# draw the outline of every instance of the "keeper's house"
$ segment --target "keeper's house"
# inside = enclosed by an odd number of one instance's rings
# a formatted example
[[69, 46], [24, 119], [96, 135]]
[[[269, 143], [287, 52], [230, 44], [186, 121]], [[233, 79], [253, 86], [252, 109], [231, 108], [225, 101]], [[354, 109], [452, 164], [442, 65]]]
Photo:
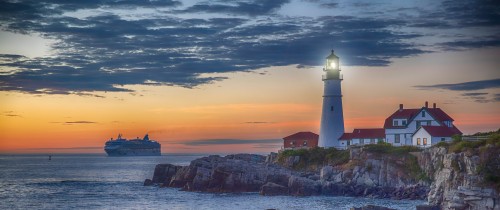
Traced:
[[422, 147], [428, 147], [441, 141], [450, 141], [453, 135], [461, 135], [462, 133], [453, 123], [453, 119], [441, 109], [436, 107], [434, 102], [432, 108], [428, 107], [428, 102], [425, 102], [425, 106], [421, 108], [411, 109], [404, 109], [403, 104], [400, 104], [399, 109], [386, 119], [384, 124], [384, 128], [366, 129], [354, 129], [353, 133], [344, 133], [339, 139], [341, 148], [345, 148], [350, 145], [361, 144], [371, 144], [383, 141], [391, 144], [395, 146], [412, 145]]

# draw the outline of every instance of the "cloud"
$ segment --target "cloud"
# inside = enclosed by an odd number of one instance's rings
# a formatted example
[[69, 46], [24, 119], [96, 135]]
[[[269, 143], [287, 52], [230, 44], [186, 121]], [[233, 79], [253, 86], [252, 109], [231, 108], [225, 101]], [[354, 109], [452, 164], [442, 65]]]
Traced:
[[[466, 82], [462, 83], [448, 84], [441, 84], [422, 86], [424, 85], [418, 86], [413, 86], [425, 90], [441, 89], [452, 91], [473, 91], [489, 89], [493, 89], [500, 88], [500, 79], [494, 79], [492, 80], [486, 80]], [[476, 102], [481, 103], [500, 102], [500, 94], [497, 93], [492, 96], [487, 92], [465, 92], [465, 93], [460, 94], [466, 98], [474, 100]]]
[[466, 91], [479, 90], [493, 88], [500, 88], [500, 78], [498, 79], [476, 81], [474, 81], [461, 83], [449, 84], [440, 84], [432, 85], [424, 86], [426, 85], [414, 86], [414, 87], [422, 89], [442, 89], [456, 91]]
[[4, 114], [4, 116], [11, 117], [23, 117], [21, 115], [13, 114]]
[[441, 43], [440, 45], [444, 48], [448, 50], [461, 50], [475, 48], [491, 47], [495, 47], [500, 46], [500, 34], [495, 36], [489, 37], [484, 38], [486, 39], [481, 40], [481, 39], [477, 40], [477, 39], [464, 40], [460, 40], [448, 42]]
[[201, 13], [199, 12], [208, 13], [213, 13], [234, 14], [247, 15], [251, 16], [262, 15], [267, 14], [279, 8], [284, 4], [289, 2], [289, 0], [271, 0], [273, 1], [265, 0], [241, 0], [237, 1], [211, 1], [199, 3], [192, 6], [184, 10], [178, 10], [178, 12], [189, 13]]
[[98, 122], [88, 121], [67, 121], [65, 122], [49, 122], [52, 123], [67, 125], [82, 124], [94, 124]]
[[266, 122], [258, 121], [255, 121], [251, 122], [243, 122], [246, 124], [266, 124], [275, 123], [273, 122]]
[[[437, 11], [418, 9], [419, 18], [402, 18], [384, 14], [373, 17], [364, 15], [339, 15], [333, 12], [328, 16], [288, 16], [280, 14], [279, 10], [287, 3], [298, 3], [285, 0], [270, 1], [260, 0], [216, 1], [201, 1], [182, 8], [180, 1], [146, 1], [119, 0], [59, 1], [55, 0], [43, 1], [22, 0], [18, 1], [1, 1], [0, 6], [0, 29], [16, 33], [35, 34], [51, 41], [52, 56], [31, 58], [11, 53], [0, 55], [0, 91], [17, 91], [32, 94], [71, 94], [100, 97], [98, 91], [123, 92], [133, 92], [129, 85], [163, 85], [190, 88], [227, 79], [226, 77], [206, 76], [206, 73], [220, 73], [246, 71], [267, 67], [293, 65], [298, 67], [322, 65], [323, 59], [333, 47], [338, 52], [344, 66], [387, 66], [393, 59], [414, 56], [429, 52], [424, 44], [420, 44], [414, 40], [425, 38], [429, 33], [407, 28], [461, 28], [476, 25], [495, 28], [499, 23], [495, 9], [498, 4], [480, 3], [464, 0], [454, 4], [446, 1]], [[489, 36], [468, 36], [450, 39], [446, 42], [436, 44], [446, 50], [463, 49], [492, 46], [498, 46], [498, 36], [489, 34]], [[330, 4], [329, 10], [353, 7], [358, 10], [375, 5], [333, 3], [325, 1], [308, 1], [320, 7], [324, 4]], [[469, 6], [475, 6], [469, 15]], [[123, 14], [125, 8], [128, 12]]]
[[104, 147], [70, 147], [68, 148], [33, 148], [19, 149], [22, 150], [92, 150], [101, 149]]
[[243, 139], [206, 139], [204, 140], [193, 140], [189, 141], [177, 142], [177, 143], [190, 146], [197, 146], [218, 145], [226, 145], [245, 144], [273, 144], [280, 143], [283, 141], [280, 139], [257, 139], [253, 140]]
[[496, 102], [500, 102], [500, 94], [494, 94], [494, 96], [493, 100]]
[[22, 119], [22, 116], [18, 114], [17, 114], [13, 111], [4, 111], [2, 115], [8, 117], [21, 117]]
[[486, 95], [489, 93], [484, 93], [480, 92], [482, 93], [467, 93], [461, 94], [464, 96], [481, 96]]

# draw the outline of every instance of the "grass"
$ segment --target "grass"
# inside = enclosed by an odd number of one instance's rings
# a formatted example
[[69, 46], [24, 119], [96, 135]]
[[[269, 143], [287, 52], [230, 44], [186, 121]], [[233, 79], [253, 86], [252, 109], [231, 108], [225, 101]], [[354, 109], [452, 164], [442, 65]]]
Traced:
[[410, 152], [416, 152], [421, 151], [421, 149], [417, 147], [413, 146], [400, 146], [396, 147], [391, 145], [390, 143], [380, 142], [379, 143], [366, 145], [364, 146], [364, 150], [370, 152], [374, 153], [385, 154], [402, 155], [407, 154]]
[[316, 170], [326, 164], [333, 165], [339, 165], [347, 163], [349, 160], [349, 150], [338, 150], [334, 148], [324, 148], [316, 147], [314, 148], [308, 149], [290, 150], [286, 150], [278, 154], [278, 162], [284, 164], [288, 157], [295, 156], [299, 156], [300, 158], [299, 162], [292, 167], [297, 170]]

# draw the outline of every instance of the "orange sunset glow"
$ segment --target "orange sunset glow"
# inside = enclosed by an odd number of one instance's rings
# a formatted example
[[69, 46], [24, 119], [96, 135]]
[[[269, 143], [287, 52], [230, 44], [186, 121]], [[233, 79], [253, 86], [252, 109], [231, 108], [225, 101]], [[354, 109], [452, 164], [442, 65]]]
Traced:
[[[42, 19], [22, 16], [23, 12], [6, 12], [0, 23], [0, 153], [103, 153], [104, 142], [121, 134], [128, 139], [147, 135], [160, 142], [164, 153], [213, 153], [251, 152], [264, 153], [279, 150], [282, 146], [282, 137], [301, 131], [320, 132], [320, 125], [323, 94], [322, 68], [331, 49], [340, 57], [343, 112], [346, 133], [355, 128], [378, 128], [402, 104], [407, 108], [421, 108], [426, 101], [436, 104], [454, 119], [454, 124], [465, 134], [500, 129], [500, 48], [498, 44], [498, 28], [487, 24], [489, 20], [476, 20], [479, 26], [463, 25], [472, 21], [460, 19], [458, 15], [434, 18], [447, 21], [436, 23], [424, 18], [427, 10], [435, 15], [450, 12], [447, 7], [424, 3], [394, 2], [366, 5], [379, 12], [371, 14], [348, 2], [332, 5], [320, 4], [316, 1], [286, 1], [258, 11], [230, 10], [223, 12], [189, 10], [197, 1], [174, 2], [162, 10], [139, 5], [132, 10], [122, 7], [77, 8], [60, 6], [58, 15], [40, 12]], [[396, 12], [401, 8], [419, 8], [412, 13]], [[178, 13], [168, 13], [173, 7]]]

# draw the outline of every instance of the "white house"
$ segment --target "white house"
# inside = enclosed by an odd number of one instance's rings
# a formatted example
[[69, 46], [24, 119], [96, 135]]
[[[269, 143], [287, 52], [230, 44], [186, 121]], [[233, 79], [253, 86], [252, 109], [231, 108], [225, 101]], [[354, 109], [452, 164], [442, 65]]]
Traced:
[[386, 119], [384, 124], [384, 128], [364, 129], [354, 129], [353, 133], [345, 133], [339, 138], [340, 148], [345, 148], [350, 145], [355, 144], [366, 144], [375, 143], [381, 140], [395, 146], [412, 145], [424, 147], [428, 147], [441, 141], [449, 141], [453, 135], [462, 135], [461, 131], [453, 124], [453, 119], [442, 110], [434, 103], [432, 108], [428, 108], [428, 102], [425, 102], [425, 107], [414, 109], [404, 109], [401, 103], [399, 109]]
[[401, 103], [398, 110], [385, 120], [384, 126], [386, 138], [386, 142], [390, 143], [396, 146], [409, 145], [413, 145], [413, 141], [412, 137], [421, 126], [443, 126], [450, 130], [453, 134], [463, 134], [453, 124], [453, 119], [439, 108], [437, 108], [435, 102], [432, 108], [429, 108], [427, 102], [425, 102], [425, 106], [419, 109], [404, 109]]
[[458, 134], [458, 133], [447, 126], [422, 126], [413, 134], [412, 141], [412, 145], [420, 147], [430, 147], [430, 146], [438, 143], [444, 141], [451, 141], [453, 135]]

